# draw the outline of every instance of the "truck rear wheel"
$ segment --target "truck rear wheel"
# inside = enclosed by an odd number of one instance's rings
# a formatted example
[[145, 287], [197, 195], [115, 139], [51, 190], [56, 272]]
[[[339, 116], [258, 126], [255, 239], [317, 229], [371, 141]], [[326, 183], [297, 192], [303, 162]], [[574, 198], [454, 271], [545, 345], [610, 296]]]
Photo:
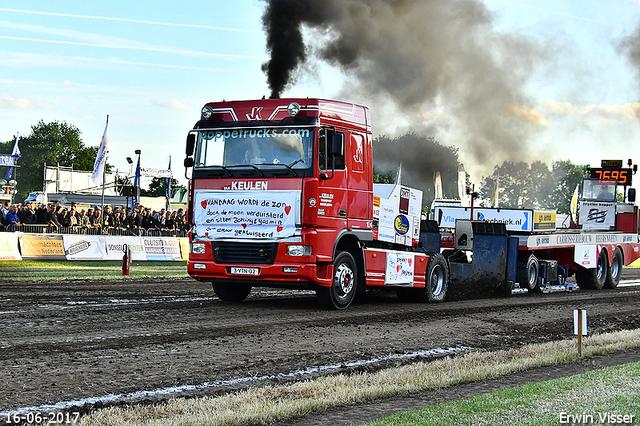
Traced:
[[535, 255], [531, 254], [528, 259], [526, 265], [522, 268], [518, 268], [516, 274], [516, 280], [519, 284], [520, 288], [524, 288], [530, 291], [540, 290], [539, 264], [538, 260]]
[[425, 287], [416, 289], [410, 288], [403, 288], [397, 289], [397, 293], [400, 300], [408, 302], [413, 301], [420, 303], [431, 302], [443, 302], [448, 289], [449, 277], [449, 273], [447, 260], [440, 254], [433, 254], [429, 256], [425, 280]]
[[603, 248], [599, 254], [596, 268], [589, 269], [582, 267], [578, 267], [576, 274], [576, 282], [579, 287], [583, 289], [603, 289], [608, 273], [608, 258], [605, 250]]
[[608, 269], [607, 277], [605, 282], [604, 287], [608, 288], [613, 289], [617, 287], [621, 277], [622, 268], [624, 264], [623, 261], [623, 254], [621, 248], [617, 247], [614, 252], [610, 267]]
[[333, 263], [333, 281], [330, 287], [317, 286], [316, 294], [321, 304], [327, 309], [341, 310], [347, 308], [353, 300], [356, 292], [357, 284], [357, 268], [356, 263], [352, 255], [348, 252], [339, 252]]
[[215, 281], [212, 283], [213, 289], [217, 297], [224, 301], [233, 302], [240, 302], [246, 299], [249, 294], [251, 290], [251, 286], [247, 284], [243, 283], [223, 283]]

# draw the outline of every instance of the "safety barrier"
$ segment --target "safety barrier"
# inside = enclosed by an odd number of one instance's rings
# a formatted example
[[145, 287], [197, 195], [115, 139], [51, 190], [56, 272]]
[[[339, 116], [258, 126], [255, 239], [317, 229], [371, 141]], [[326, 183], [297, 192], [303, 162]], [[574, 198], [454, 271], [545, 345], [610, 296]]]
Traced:
[[187, 260], [189, 251], [188, 238], [184, 237], [143, 235], [144, 236], [120, 235], [62, 234], [37, 234], [18, 232], [2, 232], [0, 236], [0, 260], [122, 260], [125, 246], [131, 250], [131, 260], [138, 261], [180, 261]]
[[131, 228], [85, 227], [81, 226], [65, 227], [56, 227], [45, 224], [24, 224], [22, 225], [11, 225], [3, 231], [7, 232], [17, 232], [37, 234], [71, 234], [94, 235], [108, 235], [131, 236], [159, 236], [188, 237], [188, 231], [182, 230], [157, 229]]

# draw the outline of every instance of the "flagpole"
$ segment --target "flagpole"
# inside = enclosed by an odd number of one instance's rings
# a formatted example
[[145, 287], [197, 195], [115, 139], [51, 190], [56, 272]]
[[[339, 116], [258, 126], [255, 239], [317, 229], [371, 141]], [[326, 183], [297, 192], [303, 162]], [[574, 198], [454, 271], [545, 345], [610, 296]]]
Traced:
[[[106, 161], [108, 154], [108, 153], [105, 149], [105, 155], [103, 171], [102, 182], [101, 200], [101, 204], [102, 214], [101, 213], [102, 221], [102, 222], [103, 227], [105, 223], [104, 206], [104, 197], [106, 178]], [[108, 126], [109, 115], [107, 113], [106, 122], [106, 126]]]

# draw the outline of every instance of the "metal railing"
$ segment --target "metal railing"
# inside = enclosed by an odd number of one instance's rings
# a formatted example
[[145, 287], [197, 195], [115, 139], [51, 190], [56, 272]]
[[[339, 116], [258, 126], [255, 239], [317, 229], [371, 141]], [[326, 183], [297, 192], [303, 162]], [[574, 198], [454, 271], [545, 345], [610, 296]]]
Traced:
[[72, 234], [95, 235], [139, 236], [177, 237], [188, 237], [188, 231], [184, 230], [157, 229], [131, 228], [93, 227], [76, 226], [66, 227], [57, 227], [46, 224], [24, 224], [22, 225], [10, 225], [6, 227], [2, 227], [1, 232], [18, 232], [40, 234]]

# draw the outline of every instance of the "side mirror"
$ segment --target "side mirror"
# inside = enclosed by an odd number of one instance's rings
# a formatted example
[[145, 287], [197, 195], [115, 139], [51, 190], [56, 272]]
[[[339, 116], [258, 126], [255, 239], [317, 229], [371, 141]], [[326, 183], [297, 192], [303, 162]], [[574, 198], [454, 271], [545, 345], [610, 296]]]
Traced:
[[186, 157], [184, 160], [184, 166], [185, 168], [189, 168], [194, 166], [194, 159], [191, 157]]
[[628, 199], [629, 203], [635, 203], [636, 199], [636, 189], [634, 188], [629, 188], [628, 191]]
[[192, 133], [189, 133], [186, 140], [186, 156], [188, 157], [192, 156], [194, 151], [196, 139], [196, 134]]

